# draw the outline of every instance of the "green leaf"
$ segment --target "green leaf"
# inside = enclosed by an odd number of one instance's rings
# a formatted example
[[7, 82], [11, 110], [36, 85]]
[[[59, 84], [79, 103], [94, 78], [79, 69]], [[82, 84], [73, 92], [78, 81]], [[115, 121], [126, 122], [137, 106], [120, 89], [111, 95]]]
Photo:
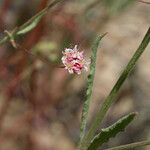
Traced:
[[81, 145], [80, 150], [85, 150], [89, 147], [90, 143], [94, 136], [96, 131], [100, 126], [108, 110], [114, 101], [115, 101], [119, 91], [124, 82], [127, 78], [128, 76], [135, 66], [136, 63], [146, 48], [150, 41], [150, 26], [142, 41], [138, 48], [132, 57], [129, 62], [120, 76], [118, 80], [107, 97], [106, 98], [102, 105], [98, 111], [98, 112], [95, 116], [95, 118], [88, 132], [83, 139]]
[[30, 31], [36, 27], [39, 22], [40, 22], [42, 18], [47, 12], [50, 8], [59, 2], [63, 1], [61, 0], [54, 0], [53, 2], [49, 4], [46, 8], [41, 11], [34, 16], [24, 24], [20, 27], [19, 28], [16, 34], [19, 35], [24, 34]]
[[97, 52], [99, 44], [101, 40], [105, 35], [104, 33], [102, 36], [97, 37], [97, 38], [94, 42], [92, 48], [91, 62], [90, 67], [90, 72], [88, 76], [87, 85], [87, 87], [85, 99], [83, 106], [82, 116], [81, 121], [80, 136], [80, 139], [82, 139], [85, 133], [85, 131], [87, 120], [89, 108], [91, 97], [92, 93], [92, 89], [94, 80], [95, 73], [96, 61]]
[[[66, 0], [53, 0], [49, 5], [34, 16], [26, 22], [21, 26], [17, 28], [16, 28], [11, 32], [9, 32], [13, 34], [12, 35], [14, 40], [17, 36], [22, 35], [27, 33], [33, 29], [35, 28], [42, 18], [48, 11], [51, 7], [55, 6], [58, 2], [64, 1]], [[5, 43], [6, 42], [10, 40], [9, 36], [7, 35], [6, 35], [1, 39], [0, 40], [0, 45]]]
[[137, 113], [134, 112], [130, 114], [125, 116], [117, 121], [117, 122], [107, 128], [103, 129], [102, 129], [100, 133], [94, 137], [88, 149], [89, 150], [95, 150], [104, 143], [108, 141], [111, 138], [116, 136], [119, 132], [124, 131], [124, 130], [129, 123], [131, 123], [137, 114]]
[[45, 14], [47, 10], [48, 9], [45, 9], [39, 13], [32, 18], [24, 24], [19, 28], [16, 34], [19, 35], [24, 34], [30, 31], [35, 28]]

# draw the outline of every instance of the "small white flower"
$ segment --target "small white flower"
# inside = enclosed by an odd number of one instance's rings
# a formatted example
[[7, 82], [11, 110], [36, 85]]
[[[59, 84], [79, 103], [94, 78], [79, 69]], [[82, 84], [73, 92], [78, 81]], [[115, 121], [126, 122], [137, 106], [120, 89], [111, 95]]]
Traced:
[[61, 53], [63, 53], [62, 62], [64, 65], [66, 70], [67, 69], [70, 74], [76, 73], [77, 74], [81, 74], [82, 70], [88, 71], [88, 67], [90, 63], [89, 59], [87, 62], [84, 58], [84, 53], [83, 51], [81, 52], [78, 51], [77, 45], [74, 45], [76, 46], [72, 49], [68, 48], [66, 48], [64, 52]]

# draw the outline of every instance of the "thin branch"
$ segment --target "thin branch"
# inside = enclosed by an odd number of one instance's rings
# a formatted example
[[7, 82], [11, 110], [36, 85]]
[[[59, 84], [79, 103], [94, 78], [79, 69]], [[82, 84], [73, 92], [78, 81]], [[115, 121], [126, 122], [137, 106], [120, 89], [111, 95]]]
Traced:
[[[13, 37], [14, 38], [15, 38], [19, 36], [21, 35], [17, 35], [17, 32], [21, 30], [28, 24], [34, 20], [36, 20], [34, 19], [41, 15], [42, 17], [47, 13], [49, 9], [56, 5], [58, 3], [62, 1], [66, 1], [64, 0], [55, 0], [49, 4], [48, 5], [48, 6], [35, 15], [30, 19], [22, 25], [20, 27], [16, 28], [13, 30], [11, 31], [13, 32], [10, 32]], [[5, 35], [0, 41], [0, 45], [4, 44], [4, 43], [9, 41], [10, 39], [11, 38], [7, 35]]]
[[32, 56], [33, 58], [41, 61], [49, 66], [60, 68], [64, 68], [64, 66], [60, 66], [52, 63], [52, 62], [45, 58], [39, 55], [36, 55], [29, 50], [25, 48], [24, 49], [21, 45], [17, 44], [16, 43], [17, 48], [18, 48], [28, 54]]
[[146, 146], [150, 145], [150, 140], [144, 140], [146, 141], [137, 142], [129, 144], [119, 146], [112, 148], [104, 149], [107, 150], [127, 150], [132, 149], [138, 147]]

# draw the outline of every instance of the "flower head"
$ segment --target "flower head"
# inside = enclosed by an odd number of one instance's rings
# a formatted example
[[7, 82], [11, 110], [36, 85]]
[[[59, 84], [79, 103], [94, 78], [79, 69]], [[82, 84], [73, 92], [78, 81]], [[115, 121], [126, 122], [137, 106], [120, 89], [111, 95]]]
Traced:
[[62, 61], [65, 67], [65, 69], [66, 69], [70, 72], [68, 73], [74, 74], [72, 73], [81, 74], [82, 70], [88, 71], [88, 67], [90, 63], [90, 61], [86, 61], [84, 57], [83, 51], [79, 52], [76, 44], [75, 47], [73, 49], [67, 48], [66, 48], [64, 52], [62, 52], [63, 54]]

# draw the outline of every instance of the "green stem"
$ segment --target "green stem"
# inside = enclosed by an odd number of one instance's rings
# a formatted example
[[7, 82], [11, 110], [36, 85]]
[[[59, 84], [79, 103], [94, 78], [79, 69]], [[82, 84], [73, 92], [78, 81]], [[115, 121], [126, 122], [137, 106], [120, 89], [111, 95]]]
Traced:
[[147, 141], [143, 141], [129, 144], [119, 146], [111, 148], [105, 149], [106, 150], [127, 150], [132, 149], [138, 147], [146, 146], [150, 145], [150, 140], [145, 140]]
[[5, 35], [0, 41], [0, 45], [4, 44], [5, 42], [9, 41], [9, 39], [8, 35]]
[[[52, 1], [49, 5], [48, 3], [48, 6], [35, 15], [30, 19], [22, 25], [16, 29], [16, 28], [13, 30], [12, 35], [15, 39], [17, 37], [21, 35], [17, 35], [17, 32], [23, 28], [25, 28], [23, 27], [27, 25], [25, 24], [27, 24], [33, 20], [35, 18], [41, 14], [44, 13], [46, 14], [50, 8], [51, 8], [57, 4], [58, 2], [65, 1], [63, 0], [56, 0]], [[0, 45], [1, 45], [9, 41], [10, 39], [11, 38], [7, 35], [5, 35], [0, 41]]]
[[133, 56], [129, 62], [124, 70], [116, 83], [108, 96], [103, 103], [100, 109], [96, 115], [94, 122], [93, 122], [91, 127], [88, 132], [86, 136], [85, 134], [85, 138], [83, 138], [80, 150], [86, 150], [88, 147], [91, 141], [94, 136], [96, 131], [99, 127], [100, 126], [103, 119], [112, 103], [114, 102], [119, 90], [120, 90], [121, 87], [125, 80], [128, 76], [129, 74], [133, 69], [135, 65], [135, 64], [141, 55], [144, 51], [148, 44], [150, 40], [150, 26], [145, 36], [136, 52], [135, 52]]
[[90, 72], [88, 76], [87, 85], [87, 87], [85, 99], [83, 106], [82, 113], [81, 121], [80, 134], [80, 143], [85, 134], [86, 127], [88, 115], [89, 109], [92, 93], [93, 84], [94, 80], [95, 72], [97, 53], [98, 47], [101, 40], [107, 33], [104, 34], [102, 36], [98, 36], [96, 40], [94, 42], [92, 46], [91, 64], [90, 65]]

